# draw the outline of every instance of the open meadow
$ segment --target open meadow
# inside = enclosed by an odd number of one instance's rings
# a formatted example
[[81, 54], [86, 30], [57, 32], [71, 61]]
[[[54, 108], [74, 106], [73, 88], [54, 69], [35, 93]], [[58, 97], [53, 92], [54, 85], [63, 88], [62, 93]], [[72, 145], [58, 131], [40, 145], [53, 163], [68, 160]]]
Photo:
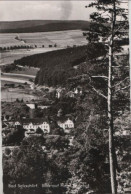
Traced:
[[20, 100], [29, 101], [34, 99], [35, 100], [40, 98], [35, 94], [31, 93], [33, 92], [29, 90], [26, 91], [25, 89], [14, 88], [16, 89], [7, 88], [3, 88], [2, 91], [2, 97], [1, 101], [12, 102], [17, 100], [18, 99]]
[[49, 47], [49, 45], [52, 45], [57, 44], [58, 47], [66, 47], [67, 45], [72, 46], [75, 44], [78, 45], [82, 45], [86, 43], [86, 38], [84, 37], [83, 36], [82, 30], [66, 30], [68, 31], [63, 31], [45, 32], [27, 33], [4, 33], [0, 33], [0, 47], [7, 47], [16, 45], [17, 46], [26, 45], [24, 44], [33, 45], [31, 46], [37, 45], [37, 47], [41, 47], [43, 44], [45, 47]]
[[39, 92], [35, 90], [33, 90], [30, 88], [30, 84], [29, 81], [24, 80], [20, 79], [19, 80], [15, 78], [2, 77], [1, 80], [2, 78], [1, 85], [1, 101], [12, 102], [17, 100], [17, 99], [25, 101], [29, 101], [35, 99], [33, 100], [39, 99]]

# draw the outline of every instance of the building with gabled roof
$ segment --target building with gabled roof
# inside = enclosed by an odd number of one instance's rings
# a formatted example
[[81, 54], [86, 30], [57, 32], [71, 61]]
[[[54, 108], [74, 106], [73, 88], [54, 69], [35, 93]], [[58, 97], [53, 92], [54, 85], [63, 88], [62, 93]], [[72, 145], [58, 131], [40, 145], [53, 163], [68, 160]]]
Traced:
[[49, 122], [45, 119], [23, 119], [23, 120], [15, 122], [15, 126], [20, 125], [22, 125], [24, 129], [31, 131], [30, 130], [32, 129], [36, 131], [38, 128], [42, 129], [44, 133], [50, 133], [50, 126]]
[[74, 123], [71, 119], [67, 118], [69, 119], [65, 118], [62, 118], [58, 120], [57, 123], [59, 127], [60, 125], [61, 129], [62, 127], [65, 133], [70, 133], [71, 129], [75, 128], [74, 127]]

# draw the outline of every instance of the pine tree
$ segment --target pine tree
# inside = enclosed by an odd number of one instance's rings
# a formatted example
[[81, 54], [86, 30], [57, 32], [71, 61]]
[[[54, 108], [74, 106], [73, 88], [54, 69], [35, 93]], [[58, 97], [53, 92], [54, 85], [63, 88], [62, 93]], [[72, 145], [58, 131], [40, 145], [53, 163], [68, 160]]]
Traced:
[[[128, 2], [117, 0], [95, 0], [97, 1], [90, 3], [89, 6], [85, 6], [87, 7], [95, 7], [96, 11], [90, 15], [91, 20], [90, 29], [87, 34], [87, 38], [90, 43], [93, 44], [100, 42], [105, 45], [105, 49], [107, 50], [107, 54], [103, 60], [105, 60], [108, 65], [108, 76], [100, 75], [95, 76], [91, 75], [90, 78], [90, 83], [93, 90], [99, 95], [107, 100], [108, 117], [109, 137], [109, 153], [110, 171], [111, 185], [112, 193], [115, 194], [117, 193], [116, 170], [116, 159], [114, 143], [114, 137], [113, 114], [113, 102], [114, 92], [115, 92], [129, 88], [129, 83], [126, 87], [122, 88], [120, 87], [118, 90], [118, 86], [120, 86], [130, 77], [127, 77], [115, 84], [114, 72], [117, 70], [115, 69], [120, 67], [116, 65], [115, 57], [116, 58], [119, 52], [120, 56], [121, 54], [122, 48], [120, 44], [120, 40], [123, 40], [127, 34], [128, 28], [128, 9], [122, 7], [126, 7], [124, 5]], [[92, 85], [94, 79], [104, 79], [104, 81], [107, 81], [107, 90], [103, 92], [99, 90]], [[106, 94], [107, 91], [107, 96]]]

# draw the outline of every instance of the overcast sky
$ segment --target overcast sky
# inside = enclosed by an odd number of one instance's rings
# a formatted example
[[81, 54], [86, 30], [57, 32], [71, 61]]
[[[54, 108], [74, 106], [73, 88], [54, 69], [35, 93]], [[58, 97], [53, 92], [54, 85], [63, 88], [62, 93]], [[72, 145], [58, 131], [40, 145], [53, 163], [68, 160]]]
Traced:
[[0, 0], [0, 20], [3, 21], [25, 20], [38, 19], [47, 20], [45, 19], [53, 20], [57, 20], [61, 19], [66, 20], [89, 20], [89, 16], [92, 11], [92, 9], [86, 9], [85, 6], [89, 4], [89, 1], [72, 1], [68, 0], [62, 1], [55, 1], [57, 0], [47, 1], [6, 1]]

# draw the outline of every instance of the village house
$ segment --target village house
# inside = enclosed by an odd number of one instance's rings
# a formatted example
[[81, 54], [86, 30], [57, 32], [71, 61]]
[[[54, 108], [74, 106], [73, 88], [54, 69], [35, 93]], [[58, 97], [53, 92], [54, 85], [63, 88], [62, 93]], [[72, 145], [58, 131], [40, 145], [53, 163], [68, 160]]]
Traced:
[[71, 91], [67, 93], [66, 96], [72, 98], [76, 97], [75, 96], [74, 92]]
[[68, 118], [69, 119], [61, 119], [57, 121], [58, 127], [59, 125], [62, 129], [63, 127], [64, 132], [66, 133], [70, 133], [71, 129], [75, 128], [74, 127], [74, 122]]
[[78, 86], [77, 88], [74, 88], [74, 92], [76, 95], [79, 94], [81, 95], [83, 93], [82, 89], [83, 88]]
[[21, 123], [18, 121], [17, 121], [13, 124], [16, 126], [21, 126]]
[[56, 98], [58, 98], [58, 100], [61, 96], [61, 92], [62, 91], [58, 90], [56, 92]]
[[40, 132], [38, 135], [37, 131], [33, 130], [35, 129], [29, 129], [31, 130], [25, 131], [25, 137], [36, 136], [34, 137], [38, 136], [37, 137], [41, 136]]
[[34, 84], [30, 84], [30, 88], [33, 90], [35, 89], [35, 84], [33, 83]]
[[130, 136], [131, 134], [131, 133], [130, 129], [123, 129], [125, 130], [116, 131], [115, 134], [117, 136]]
[[65, 92], [65, 88], [59, 88], [57, 89], [56, 90], [56, 98], [58, 98], [58, 99], [65, 95], [66, 91]]
[[49, 108], [51, 106], [45, 105], [39, 105], [36, 107], [43, 110]]
[[130, 129], [125, 129], [123, 132], [123, 136], [130, 136], [131, 134], [131, 133]]
[[24, 129], [28, 130], [29, 131], [31, 130], [29, 129], [35, 130], [35, 131], [39, 128], [43, 130], [44, 133], [50, 133], [50, 127], [49, 123], [45, 120], [41, 119], [25, 119], [20, 122], [19, 121], [15, 122], [15, 126], [22, 125]]
[[61, 109], [59, 109], [57, 115], [57, 117], [61, 117], [63, 114], [63, 110]]
[[31, 109], [36, 109], [36, 106], [38, 106], [34, 103], [29, 103], [25, 105]]
[[28, 103], [25, 105], [31, 109], [38, 109], [36, 108], [44, 110], [45, 109], [49, 108], [50, 106], [49, 102], [44, 104], [39, 102], [34, 102], [36, 103]]
[[70, 136], [69, 139], [69, 145], [72, 146], [73, 146], [73, 144], [74, 136]]

